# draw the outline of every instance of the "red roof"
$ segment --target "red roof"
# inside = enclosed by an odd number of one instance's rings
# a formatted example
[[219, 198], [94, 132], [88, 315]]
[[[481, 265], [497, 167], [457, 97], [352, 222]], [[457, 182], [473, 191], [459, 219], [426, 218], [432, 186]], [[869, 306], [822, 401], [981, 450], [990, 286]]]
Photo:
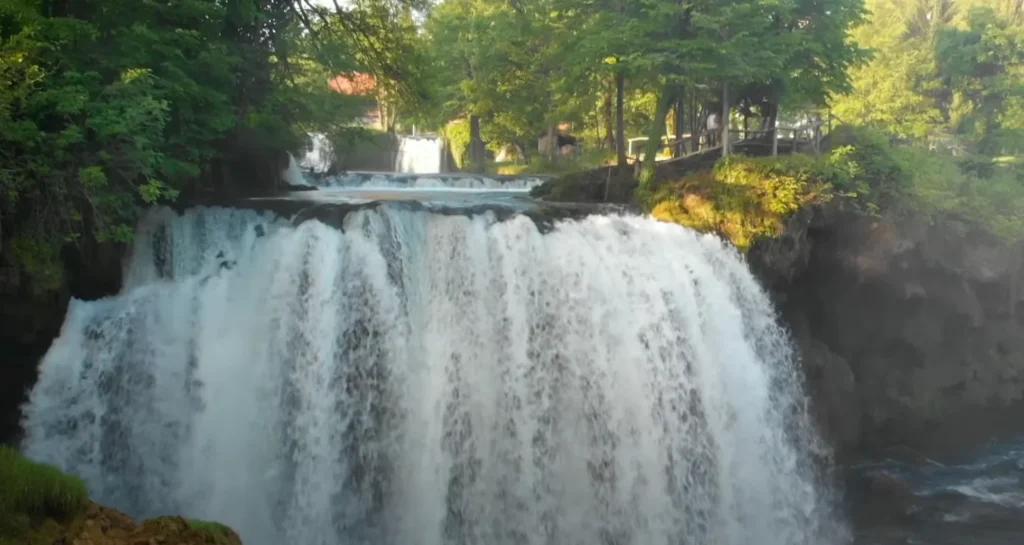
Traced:
[[348, 95], [363, 95], [372, 94], [375, 88], [375, 80], [372, 74], [356, 72], [337, 76], [329, 82], [330, 87], [336, 91]]

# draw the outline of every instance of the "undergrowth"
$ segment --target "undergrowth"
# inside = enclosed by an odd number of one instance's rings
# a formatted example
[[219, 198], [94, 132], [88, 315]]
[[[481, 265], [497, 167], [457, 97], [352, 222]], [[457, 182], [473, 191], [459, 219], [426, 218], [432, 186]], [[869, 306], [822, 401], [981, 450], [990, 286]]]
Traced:
[[55, 521], [67, 521], [83, 513], [88, 505], [88, 494], [86, 486], [80, 478], [65, 474], [55, 467], [30, 461], [12, 448], [0, 446], [0, 545], [32, 545], [46, 541], [57, 526]]

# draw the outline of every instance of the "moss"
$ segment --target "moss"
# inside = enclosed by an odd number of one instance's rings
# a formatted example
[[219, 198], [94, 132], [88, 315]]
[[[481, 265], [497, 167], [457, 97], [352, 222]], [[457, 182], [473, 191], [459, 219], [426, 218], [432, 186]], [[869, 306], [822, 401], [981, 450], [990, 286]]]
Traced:
[[834, 184], [843, 175], [828, 162], [804, 156], [789, 156], [772, 158], [755, 158], [735, 157], [719, 162], [713, 170], [700, 172], [686, 176], [675, 182], [661, 183], [646, 202], [654, 217], [703, 231], [717, 232], [732, 241], [738, 248], [745, 249], [759, 237], [779, 236], [784, 228], [786, 219], [794, 212], [805, 206], [830, 200], [835, 194]]
[[33, 545], [37, 543], [52, 543], [62, 530], [58, 523], [68, 521], [84, 513], [88, 505], [88, 493], [84, 482], [78, 477], [65, 474], [55, 467], [30, 461], [15, 450], [8, 447], [0, 447], [0, 544], [17, 543], [23, 545]]
[[190, 529], [200, 533], [206, 538], [208, 542], [214, 545], [232, 545], [238, 543], [239, 540], [235, 532], [226, 526], [219, 523], [199, 520], [189, 519], [187, 522]]

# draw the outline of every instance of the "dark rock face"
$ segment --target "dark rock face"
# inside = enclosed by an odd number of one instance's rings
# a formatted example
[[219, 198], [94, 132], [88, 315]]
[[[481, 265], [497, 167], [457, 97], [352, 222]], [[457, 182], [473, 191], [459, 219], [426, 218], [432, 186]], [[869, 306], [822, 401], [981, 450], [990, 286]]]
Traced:
[[[124, 250], [123, 245], [84, 243], [79, 246], [68, 246], [63, 251], [64, 283], [60, 290], [47, 293], [38, 293], [33, 289], [30, 278], [26, 278], [12, 264], [0, 265], [0, 366], [0, 444], [15, 443], [20, 437], [20, 406], [26, 401], [28, 392], [37, 379], [39, 361], [59, 332], [70, 298], [94, 299], [117, 293], [121, 283], [121, 261]], [[0, 263], [9, 263], [1, 258]]]
[[936, 457], [951, 456], [992, 437], [1024, 431], [1024, 297], [1019, 290], [1024, 273], [1024, 248], [999, 241], [985, 230], [952, 217], [927, 221], [924, 217], [874, 218], [842, 210], [843, 202], [796, 213], [783, 237], [756, 244], [749, 254], [752, 267], [775, 294], [782, 313], [799, 342], [819, 423], [843, 457], [874, 453], [899, 444]]

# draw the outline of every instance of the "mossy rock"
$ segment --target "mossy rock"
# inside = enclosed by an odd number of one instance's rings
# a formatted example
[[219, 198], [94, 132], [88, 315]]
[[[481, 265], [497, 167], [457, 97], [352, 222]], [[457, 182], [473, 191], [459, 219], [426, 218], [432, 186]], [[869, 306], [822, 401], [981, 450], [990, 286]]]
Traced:
[[65, 474], [55, 467], [31, 461], [10, 447], [0, 447], [0, 545], [16, 544], [20, 545], [51, 544], [61, 534], [63, 526], [83, 514], [88, 506], [88, 493], [85, 483], [78, 477]]
[[240, 539], [234, 531], [225, 525], [215, 522], [190, 519], [186, 522], [192, 530], [201, 534], [213, 545], [241, 545]]
[[717, 233], [728, 239], [740, 249], [747, 249], [757, 239], [782, 235], [788, 217], [803, 207], [828, 201], [834, 196], [833, 173], [826, 163], [803, 155], [771, 158], [733, 157], [718, 163], [714, 169], [689, 175], [675, 182], [662, 184], [647, 203], [652, 215], [661, 220], [676, 223], [700, 231]]
[[129, 517], [115, 510], [90, 502], [86, 485], [80, 478], [63, 473], [55, 467], [31, 461], [14, 449], [0, 446], [0, 545], [51, 545], [55, 543], [89, 543], [95, 545], [127, 545], [135, 543], [173, 543], [181, 545], [242, 545], [239, 536], [228, 527], [218, 523], [186, 519], [179, 517], [162, 517], [148, 520], [138, 525]]

